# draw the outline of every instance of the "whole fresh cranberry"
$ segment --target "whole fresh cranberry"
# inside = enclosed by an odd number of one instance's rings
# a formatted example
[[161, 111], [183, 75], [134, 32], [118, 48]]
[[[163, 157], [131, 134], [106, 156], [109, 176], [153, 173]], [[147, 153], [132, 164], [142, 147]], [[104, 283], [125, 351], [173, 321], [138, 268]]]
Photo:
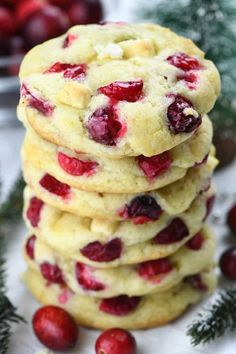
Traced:
[[234, 233], [236, 236], [236, 204], [234, 204], [231, 208], [228, 213], [227, 219], [227, 223], [229, 227], [233, 234]]
[[56, 264], [52, 264], [48, 262], [45, 262], [40, 265], [41, 274], [49, 283], [64, 284], [64, 280], [63, 275], [61, 270]]
[[74, 320], [71, 315], [61, 308], [56, 306], [44, 306], [37, 310], [33, 317], [32, 322], [34, 332], [40, 342], [48, 348], [54, 350], [63, 351], [71, 349], [74, 347], [77, 341], [79, 333], [79, 330]]
[[[168, 127], [171, 132], [175, 134], [184, 133], [189, 133], [194, 131], [202, 124], [202, 119], [200, 115], [195, 111], [195, 113], [192, 112], [193, 106], [191, 102], [187, 99], [180, 95], [173, 95], [174, 99], [173, 103], [171, 103], [167, 110], [167, 119]], [[189, 110], [191, 111], [189, 114]]]
[[34, 251], [35, 247], [36, 237], [35, 235], [31, 235], [33, 236], [29, 237], [27, 241], [25, 246], [26, 252], [29, 258], [33, 260], [34, 258]]
[[103, 15], [103, 11], [102, 6], [100, 0], [74, 0], [69, 7], [68, 13], [70, 18], [71, 23], [75, 25], [78, 24], [82, 24], [97, 23], [102, 19]]
[[42, 9], [45, 5], [46, 4], [39, 0], [24, 0], [22, 1], [18, 1], [17, 4], [15, 14], [17, 20], [21, 27], [27, 21], [38, 11]]
[[236, 247], [232, 247], [224, 252], [221, 257], [220, 260], [220, 267], [222, 272], [225, 276], [226, 277], [231, 280], [236, 280]]
[[93, 261], [98, 262], [109, 262], [114, 260], [120, 258], [123, 246], [121, 240], [118, 238], [116, 238], [104, 244], [100, 243], [102, 242], [97, 241], [90, 243], [81, 249], [81, 254], [82, 252], [83, 256]]
[[15, 32], [16, 26], [16, 24], [14, 18], [14, 14], [8, 9], [2, 6], [0, 6], [0, 37], [7, 37], [11, 36]]
[[118, 316], [125, 316], [134, 311], [138, 305], [141, 299], [141, 298], [137, 296], [133, 297], [130, 297], [126, 295], [122, 295], [115, 297], [111, 298], [103, 299], [100, 304], [99, 309], [103, 312], [113, 315]]
[[137, 159], [138, 164], [140, 168], [144, 173], [147, 177], [151, 179], [161, 175], [170, 169], [172, 161], [171, 157], [168, 151], [151, 157], [146, 157], [142, 155], [140, 155]]
[[136, 354], [137, 352], [137, 347], [135, 339], [133, 335], [129, 332], [125, 330], [118, 328], [113, 328], [105, 331], [99, 336], [96, 342], [95, 348], [96, 350], [96, 354]]
[[40, 10], [35, 13], [25, 24], [23, 30], [23, 34], [27, 42], [30, 47], [34, 46], [47, 40], [60, 35], [64, 33], [68, 29], [70, 24], [68, 17], [66, 13], [60, 9], [54, 6], [46, 5]]
[[131, 81], [123, 82], [117, 81], [106, 86], [100, 87], [98, 91], [112, 99], [119, 101], [123, 101], [134, 102], [138, 100], [142, 97], [143, 82], [142, 80], [138, 80], [136, 81]]

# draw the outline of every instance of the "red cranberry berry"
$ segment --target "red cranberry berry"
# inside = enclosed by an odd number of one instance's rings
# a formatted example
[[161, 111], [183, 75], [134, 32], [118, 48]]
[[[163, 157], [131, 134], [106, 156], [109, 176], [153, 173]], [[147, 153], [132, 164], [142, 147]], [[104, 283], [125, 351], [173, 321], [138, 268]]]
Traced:
[[153, 178], [158, 176], [166, 172], [171, 166], [172, 160], [168, 151], [151, 157], [146, 157], [142, 155], [137, 158], [137, 161], [140, 168], [148, 178]]
[[29, 106], [37, 110], [45, 116], [47, 117], [51, 116], [54, 110], [54, 107], [47, 101], [41, 98], [36, 96], [36, 94], [31, 93], [29, 89], [27, 88], [25, 84], [22, 84], [21, 89], [21, 97], [25, 97], [27, 101]]
[[180, 242], [181, 240], [189, 235], [189, 231], [187, 227], [183, 221], [179, 218], [174, 218], [167, 227], [158, 233], [153, 240], [154, 242], [155, 243], [164, 245], [174, 243], [176, 242]]
[[100, 0], [94, 0], [90, 1], [84, 0], [74, 0], [71, 4], [68, 12], [70, 19], [71, 23], [75, 25], [78, 24], [82, 24], [97, 23], [102, 19], [103, 15], [103, 11], [102, 6]]
[[86, 72], [87, 67], [86, 64], [70, 64], [62, 63], [56, 62], [58, 63], [53, 64], [49, 69], [44, 72], [45, 74], [50, 73], [63, 73], [63, 75], [65, 78], [77, 80], [81, 80], [85, 78]]
[[63, 351], [71, 349], [74, 347], [77, 341], [79, 333], [79, 330], [73, 318], [66, 311], [59, 307], [50, 305], [48, 306], [44, 306], [37, 310], [33, 317], [32, 322], [34, 332], [40, 342], [48, 348], [54, 350]]
[[160, 259], [151, 261], [144, 262], [138, 265], [138, 266], [137, 270], [139, 275], [145, 279], [149, 280], [149, 279], [161, 274], [165, 274], [169, 272], [173, 269], [173, 267], [169, 259], [167, 258], [162, 258], [164, 259]]
[[40, 265], [41, 274], [49, 283], [64, 284], [64, 280], [62, 272], [60, 268], [55, 264], [50, 264], [49, 262], [45, 262]]
[[205, 221], [208, 216], [209, 216], [212, 211], [215, 201], [215, 195], [211, 195], [213, 196], [208, 197], [206, 203], [206, 216], [205, 214], [204, 221]]
[[184, 81], [188, 88], [192, 90], [197, 88], [198, 79], [198, 75], [196, 73], [192, 72], [185, 72], [181, 75], [178, 75], [177, 77], [177, 81]]
[[113, 106], [108, 106], [106, 107], [97, 109], [90, 117], [87, 124], [87, 128], [90, 136], [93, 140], [101, 144], [105, 145], [112, 146], [116, 145], [118, 139], [124, 135], [126, 131], [126, 127], [123, 123], [119, 121], [117, 114]]
[[106, 86], [102, 87], [99, 88], [99, 92], [107, 96], [112, 99], [114, 99], [118, 101], [122, 101], [135, 102], [141, 98], [142, 96], [143, 83], [142, 79], [137, 81], [131, 81], [123, 82], [117, 81]]
[[93, 175], [95, 172], [95, 170], [98, 165], [99, 164], [93, 161], [85, 161], [77, 159], [78, 158], [71, 157], [63, 153], [59, 152], [58, 155], [58, 161], [61, 168], [66, 172], [71, 175], [76, 176], [80, 176], [84, 175], [89, 176]]
[[137, 296], [133, 297], [129, 297], [126, 295], [122, 295], [115, 297], [111, 298], [103, 299], [100, 304], [99, 309], [104, 312], [112, 315], [119, 316], [125, 316], [134, 311], [138, 305], [141, 299], [141, 298]]
[[33, 236], [29, 237], [27, 241], [25, 246], [26, 252], [29, 258], [33, 260], [34, 258], [34, 251], [36, 239], [36, 236], [35, 235], [31, 235]]
[[60, 9], [54, 6], [49, 5], [45, 5], [42, 9], [36, 12], [31, 18], [26, 21], [23, 29], [23, 33], [25, 38], [27, 42], [30, 47], [34, 46], [47, 40], [63, 34], [70, 26], [69, 19], [66, 13]]
[[186, 110], [193, 107], [192, 103], [181, 95], [176, 95], [173, 103], [168, 107], [167, 112], [167, 116], [168, 126], [170, 131], [175, 134], [182, 133], [188, 133], [192, 132], [197, 129], [200, 125], [202, 121], [202, 119], [200, 115], [196, 115], [186, 112]]
[[202, 278], [200, 274], [194, 274], [196, 275], [192, 275], [185, 278], [184, 281], [189, 284], [194, 288], [201, 291], [207, 291], [208, 288], [207, 287], [203, 282]]
[[194, 70], [198, 70], [201, 69], [201, 65], [197, 59], [188, 55], [189, 54], [183, 53], [177, 53], [173, 55], [172, 55], [167, 58], [167, 61], [172, 65], [184, 71]]
[[209, 155], [210, 154], [206, 154], [203, 159], [199, 162], [196, 162], [194, 166], [200, 166], [206, 163], [208, 159]]
[[236, 280], [236, 247], [232, 247], [224, 252], [221, 257], [220, 260], [220, 267], [222, 272], [225, 276], [226, 277], [231, 280]]
[[82, 255], [87, 258], [93, 261], [98, 262], [109, 262], [114, 260], [118, 258], [120, 258], [123, 246], [121, 241], [118, 237], [104, 244], [102, 244], [98, 241], [97, 241], [90, 243], [83, 248], [81, 250]]
[[70, 196], [70, 186], [57, 180], [56, 178], [48, 174], [45, 174], [39, 182], [41, 186], [51, 193], [55, 194], [61, 197], [66, 199], [67, 198]]
[[15, 26], [14, 14], [8, 9], [2, 6], [0, 6], [0, 37], [8, 37], [12, 35], [15, 31]]
[[91, 267], [79, 262], [77, 262], [75, 266], [75, 271], [77, 280], [83, 289], [88, 290], [96, 291], [100, 291], [105, 289], [105, 286], [101, 283], [97, 281], [96, 280], [93, 276], [92, 271], [93, 271], [92, 267]]
[[68, 34], [64, 40], [62, 46], [63, 48], [67, 48], [71, 46], [74, 41], [78, 38], [78, 36], [70, 34]]
[[229, 227], [233, 234], [234, 233], [236, 236], [236, 204], [234, 204], [231, 208], [228, 213], [227, 219], [227, 223]]
[[96, 350], [96, 354], [136, 354], [137, 352], [137, 347], [135, 339], [133, 335], [129, 332], [125, 330], [117, 328], [113, 328], [105, 331], [99, 336], [96, 342], [95, 348]]
[[189, 249], [194, 250], [199, 250], [201, 249], [204, 242], [204, 238], [201, 233], [197, 233], [193, 238], [188, 241], [186, 245]]
[[31, 225], [31, 226], [36, 227], [38, 226], [40, 219], [40, 215], [42, 208], [44, 204], [43, 201], [42, 201], [36, 197], [32, 197], [30, 200], [29, 206], [26, 212], [27, 219], [30, 221]]
[[130, 203], [130, 204], [125, 206], [119, 213], [120, 216], [126, 219], [130, 219], [136, 224], [142, 224], [147, 222], [152, 221], [158, 220], [163, 211], [159, 205], [153, 197], [149, 195], [142, 195], [133, 199]]
[[35, 13], [43, 8], [44, 4], [39, 0], [26, 0], [22, 1], [18, 1], [16, 8], [16, 12], [15, 15], [17, 20], [20, 25], [24, 25], [24, 23], [30, 19]]

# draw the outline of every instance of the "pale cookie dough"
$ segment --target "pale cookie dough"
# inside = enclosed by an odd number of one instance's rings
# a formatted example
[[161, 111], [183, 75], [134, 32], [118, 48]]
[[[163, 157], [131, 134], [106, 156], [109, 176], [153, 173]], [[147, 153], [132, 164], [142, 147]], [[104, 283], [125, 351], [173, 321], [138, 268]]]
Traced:
[[203, 58], [204, 54], [190, 40], [179, 36], [167, 29], [154, 24], [108, 24], [103, 26], [99, 25], [76, 26], [70, 29], [67, 34], [38, 46], [29, 52], [23, 61], [20, 72], [21, 86], [21, 98], [18, 110], [19, 119], [28, 124], [41, 136], [47, 140], [75, 151], [116, 158], [141, 155], [152, 156], [171, 149], [189, 138], [201, 123], [201, 117], [212, 109], [220, 90], [220, 80], [218, 72], [213, 63]]
[[47, 172], [59, 180], [73, 187], [94, 192], [109, 193], [135, 193], [148, 191], [157, 189], [170, 184], [179, 179], [184, 177], [188, 168], [192, 167], [196, 164], [200, 163], [206, 158], [210, 151], [213, 131], [211, 121], [205, 115], [202, 125], [192, 137], [185, 142], [177, 146], [171, 150], [160, 155], [153, 159], [141, 157], [129, 157], [117, 160], [101, 157], [97, 157], [91, 154], [77, 154], [65, 148], [59, 147], [44, 140], [31, 129], [28, 129], [22, 150], [23, 161], [30, 163], [36, 167]]

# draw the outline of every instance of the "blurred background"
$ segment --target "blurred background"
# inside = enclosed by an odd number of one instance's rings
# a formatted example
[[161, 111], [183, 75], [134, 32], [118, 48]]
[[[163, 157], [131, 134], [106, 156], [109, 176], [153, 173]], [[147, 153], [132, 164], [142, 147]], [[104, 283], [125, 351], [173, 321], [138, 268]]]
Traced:
[[192, 38], [206, 53], [206, 57], [214, 61], [222, 74], [222, 93], [212, 113], [211, 117], [215, 124], [215, 143], [217, 147], [218, 155], [221, 161], [220, 167], [224, 167], [232, 163], [236, 154], [236, 71], [235, 59], [236, 55], [236, 0], [178, 0], [172, 1], [160, 0], [35, 0], [0, 0], [0, 146], [1, 152], [0, 156], [1, 180], [9, 186], [20, 167], [19, 158], [19, 149], [23, 136], [23, 129], [17, 121], [15, 111], [18, 99], [19, 84], [17, 76], [20, 63], [25, 53], [35, 45], [65, 32], [71, 25], [79, 24], [97, 23], [101, 21], [118, 21], [137, 22], [152, 21], [171, 28], [178, 33]]

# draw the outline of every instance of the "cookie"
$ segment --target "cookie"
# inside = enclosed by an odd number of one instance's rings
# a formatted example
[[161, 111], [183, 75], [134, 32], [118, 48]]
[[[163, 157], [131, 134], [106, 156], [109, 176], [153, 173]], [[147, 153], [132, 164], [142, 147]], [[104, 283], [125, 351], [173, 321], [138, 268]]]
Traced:
[[75, 26], [64, 35], [36, 47], [28, 53], [23, 61], [20, 72], [21, 86], [21, 96], [18, 112], [19, 119], [30, 125], [44, 139], [74, 151], [109, 157], [115, 158], [144, 155], [150, 157], [171, 149], [188, 139], [201, 125], [203, 116], [212, 109], [220, 90], [220, 81], [218, 72], [213, 63], [205, 59], [203, 54], [190, 40], [179, 36], [167, 29], [151, 24], [107, 24], [99, 25]]
[[104, 268], [116, 266], [124, 264], [132, 264], [165, 257], [175, 252], [201, 229], [204, 220], [209, 212], [209, 201], [212, 201], [213, 193], [212, 189], [196, 198], [190, 207], [185, 213], [170, 216], [162, 211], [157, 221], [151, 221], [138, 225], [134, 225], [131, 221], [121, 222], [111, 222], [104, 219], [93, 219], [80, 217], [74, 214], [62, 212], [58, 209], [43, 203], [40, 199], [36, 198], [30, 189], [26, 187], [25, 194], [25, 200], [24, 217], [27, 225], [33, 233], [50, 246], [57, 252], [65, 257], [69, 257], [89, 265]]
[[163, 188], [148, 193], [130, 194], [99, 193], [80, 190], [61, 183], [46, 172], [38, 169], [27, 162], [24, 163], [23, 168], [24, 177], [27, 183], [33, 190], [36, 196], [44, 202], [62, 210], [76, 214], [82, 217], [100, 218], [114, 220], [123, 220], [127, 219], [132, 220], [136, 223], [146, 221], [141, 216], [151, 216], [150, 213], [135, 212], [136, 206], [143, 205], [143, 207], [149, 205], [148, 211], [154, 210], [158, 211], [158, 204], [167, 214], [172, 215], [182, 213], [189, 207], [193, 200], [202, 190], [206, 190], [210, 185], [210, 179], [213, 171], [218, 162], [211, 154], [206, 163], [200, 166], [189, 169], [185, 177]]
[[35, 236], [31, 236], [25, 241], [24, 253], [26, 261], [30, 267], [40, 272], [44, 278], [52, 283], [58, 283], [58, 280], [64, 282], [71, 290], [77, 294], [101, 298], [109, 298], [125, 294], [129, 296], [141, 296], [147, 294], [166, 291], [179, 283], [186, 277], [200, 272], [208, 267], [212, 264], [215, 245], [214, 237], [206, 226], [193, 238], [193, 239], [174, 254], [169, 257], [128, 266], [124, 266], [113, 268], [102, 269], [89, 266], [71, 259], [62, 257]]
[[160, 326], [172, 321], [178, 317], [191, 305], [198, 302], [207, 295], [208, 295], [216, 288], [216, 278], [213, 271], [206, 271], [186, 279], [178, 285], [162, 293], [155, 293], [139, 297], [130, 297], [123, 295], [114, 298], [102, 299], [75, 294], [68, 289], [63, 285], [53, 284], [49, 285], [37, 271], [30, 269], [24, 275], [24, 280], [27, 286], [35, 298], [42, 304], [47, 305], [47, 304], [60, 306], [68, 311], [75, 319], [78, 324], [83, 326], [102, 329], [114, 327], [120, 327], [126, 329], [142, 329]]
[[168, 151], [150, 158], [139, 156], [135, 158], [129, 157], [117, 160], [101, 157], [97, 157], [90, 154], [77, 154], [67, 149], [59, 147], [44, 140], [31, 129], [28, 128], [22, 151], [23, 161], [26, 161], [38, 168], [47, 172], [62, 182], [67, 184], [75, 188], [96, 192], [109, 193], [135, 193], [148, 191], [157, 189], [170, 184], [179, 179], [184, 177], [188, 169], [205, 161], [210, 152], [212, 137], [212, 124], [208, 117], [205, 115], [202, 125], [192, 137], [185, 142]]

